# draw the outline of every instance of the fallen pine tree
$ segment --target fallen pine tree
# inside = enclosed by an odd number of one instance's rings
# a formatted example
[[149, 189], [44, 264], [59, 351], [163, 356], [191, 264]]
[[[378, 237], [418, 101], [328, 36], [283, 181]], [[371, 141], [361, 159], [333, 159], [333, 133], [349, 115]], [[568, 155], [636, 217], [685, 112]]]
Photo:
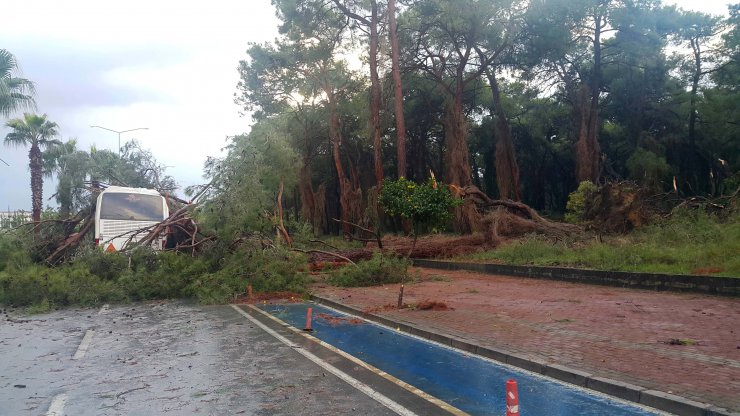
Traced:
[[[199, 199], [208, 188], [206, 184], [190, 202], [166, 193], [162, 193], [170, 209], [170, 215], [163, 221], [137, 229], [124, 232], [111, 238], [127, 238], [122, 252], [129, 252], [138, 247], [149, 246], [158, 239], [164, 236], [166, 241], [165, 250], [185, 252], [195, 256], [206, 242], [216, 240], [215, 236], [200, 229], [192, 216], [199, 203]], [[32, 258], [50, 266], [58, 265], [73, 258], [77, 250], [87, 244], [93, 246], [96, 214], [96, 205], [92, 203], [68, 219], [54, 219], [19, 225], [16, 229], [27, 228], [32, 240], [31, 246]], [[87, 189], [91, 195], [90, 200], [95, 201], [97, 197], [107, 186], [94, 182]]]

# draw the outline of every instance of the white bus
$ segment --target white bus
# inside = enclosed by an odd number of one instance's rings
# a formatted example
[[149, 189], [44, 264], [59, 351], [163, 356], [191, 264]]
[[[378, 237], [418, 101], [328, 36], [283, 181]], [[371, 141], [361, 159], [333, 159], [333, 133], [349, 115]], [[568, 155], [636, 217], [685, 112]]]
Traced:
[[[95, 244], [106, 251], [120, 251], [129, 242], [137, 242], [145, 237], [149, 233], [146, 231], [137, 233], [137, 231], [151, 227], [169, 217], [169, 209], [165, 198], [155, 190], [142, 188], [134, 188], [111, 186], [100, 193], [97, 199], [95, 225]], [[152, 244], [153, 249], [162, 249], [165, 243], [166, 235], [162, 234], [156, 238]]]

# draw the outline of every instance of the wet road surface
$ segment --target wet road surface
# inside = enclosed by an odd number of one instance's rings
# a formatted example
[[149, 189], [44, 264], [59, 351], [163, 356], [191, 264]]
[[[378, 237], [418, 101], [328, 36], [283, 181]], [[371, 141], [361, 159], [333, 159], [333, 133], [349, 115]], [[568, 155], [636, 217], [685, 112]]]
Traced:
[[150, 415], [154, 414], [253, 415], [333, 415], [339, 414], [386, 415], [395, 413], [379, 402], [298, 353], [299, 345], [286, 345], [229, 306], [202, 306], [178, 302], [162, 302], [114, 307], [109, 309], [70, 310], [41, 315], [7, 318], [4, 314], [0, 323], [0, 415]]

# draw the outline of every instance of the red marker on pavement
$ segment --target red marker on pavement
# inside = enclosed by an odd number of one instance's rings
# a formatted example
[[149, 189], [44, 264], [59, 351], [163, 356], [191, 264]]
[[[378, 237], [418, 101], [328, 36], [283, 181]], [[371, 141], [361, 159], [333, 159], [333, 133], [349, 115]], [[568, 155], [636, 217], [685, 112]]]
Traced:
[[306, 324], [304, 328], [304, 331], [312, 331], [312, 309], [310, 306], [307, 310], [306, 319]]
[[517, 384], [515, 380], [511, 379], [506, 382], [506, 416], [519, 416], [519, 404]]

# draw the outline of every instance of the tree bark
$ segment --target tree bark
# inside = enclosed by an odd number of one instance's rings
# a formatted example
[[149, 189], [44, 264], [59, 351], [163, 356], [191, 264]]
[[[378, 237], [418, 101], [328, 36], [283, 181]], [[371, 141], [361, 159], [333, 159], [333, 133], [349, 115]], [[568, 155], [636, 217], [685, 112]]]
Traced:
[[578, 140], [576, 144], [576, 178], [579, 183], [586, 180], [596, 183], [599, 179], [600, 173], [600, 147], [598, 141], [599, 113], [599, 97], [601, 89], [601, 68], [602, 60], [600, 39], [604, 21], [602, 16], [598, 14], [594, 16], [594, 36], [593, 41], [594, 61], [589, 88], [585, 85], [581, 87], [578, 104], [579, 108], [578, 132]]
[[494, 125], [496, 142], [495, 152], [496, 178], [500, 199], [511, 199], [515, 201], [520, 201], [519, 170], [516, 158], [516, 154], [512, 138], [510, 126], [504, 109], [501, 100], [501, 93], [494, 73], [489, 72], [488, 77], [492, 92], [493, 98], [493, 112], [495, 116], [495, 121]]
[[467, 135], [467, 124], [463, 110], [462, 97], [462, 86], [458, 85], [454, 95], [447, 103], [446, 114], [444, 122], [447, 151], [446, 159], [447, 175], [446, 179], [448, 183], [456, 186], [465, 187], [471, 184], [471, 170], [469, 162], [468, 149], [466, 137]]
[[341, 128], [340, 121], [337, 109], [336, 97], [334, 96], [333, 92], [328, 89], [326, 91], [328, 98], [330, 114], [330, 139], [332, 147], [332, 154], [335, 167], [337, 173], [340, 199], [340, 217], [343, 221], [342, 226], [343, 233], [347, 235], [351, 235], [351, 227], [347, 224], [353, 220], [350, 215], [351, 197], [351, 184], [347, 178], [342, 165], [340, 152], [341, 136]]
[[369, 57], [371, 88], [371, 100], [370, 104], [372, 133], [374, 152], [374, 163], [376, 183], [380, 187], [383, 180], [382, 146], [381, 141], [380, 110], [381, 102], [381, 87], [378, 72], [378, 60], [377, 56], [379, 43], [378, 25], [379, 21], [377, 0], [371, 0], [370, 40], [369, 45]]
[[32, 219], [37, 225], [41, 219], [43, 192], [43, 179], [42, 172], [43, 168], [42, 153], [37, 143], [33, 142], [29, 151], [29, 167], [31, 174], [32, 207]]
[[391, 50], [392, 74], [394, 86], [395, 104], [395, 116], [397, 136], [397, 170], [399, 178], [406, 176], [406, 130], [403, 106], [403, 95], [400, 71], [400, 56], [397, 32], [396, 11], [396, 0], [388, 0], [388, 13]]
[[694, 72], [692, 76], [692, 86], [690, 96], [689, 123], [689, 141], [692, 146], [695, 144], [696, 137], [697, 103], [697, 98], [699, 82], [701, 75], [701, 51], [699, 43], [697, 39], [691, 39], [690, 43], [691, 45], [694, 57]]
[[[447, 183], [459, 189], [466, 188], [472, 184], [472, 178], [467, 141], [467, 125], [462, 103], [462, 83], [458, 83], [454, 96], [447, 102], [446, 114], [444, 123], [447, 148], [446, 162], [447, 172]], [[480, 216], [472, 202], [465, 201], [464, 205], [454, 208], [455, 226], [458, 232], [467, 234], [478, 228]]]

